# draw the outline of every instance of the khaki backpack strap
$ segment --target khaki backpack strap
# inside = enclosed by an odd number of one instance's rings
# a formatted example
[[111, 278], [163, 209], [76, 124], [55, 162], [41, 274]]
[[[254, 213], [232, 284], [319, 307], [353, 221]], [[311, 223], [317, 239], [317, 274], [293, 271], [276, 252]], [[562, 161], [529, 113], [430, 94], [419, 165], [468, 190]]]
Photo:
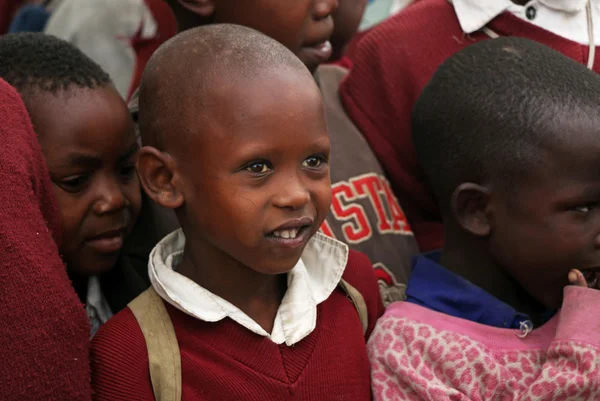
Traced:
[[367, 330], [368, 326], [368, 310], [364, 299], [361, 293], [353, 286], [343, 279], [341, 279], [339, 285], [339, 286], [346, 294], [350, 299], [354, 305], [358, 313], [359, 317], [362, 327], [363, 331], [363, 335], [366, 335]]
[[144, 335], [148, 353], [150, 377], [156, 401], [180, 401], [182, 392], [181, 367], [181, 356], [173, 324], [162, 300], [155, 290], [151, 287], [131, 302], [128, 306], [133, 313]]

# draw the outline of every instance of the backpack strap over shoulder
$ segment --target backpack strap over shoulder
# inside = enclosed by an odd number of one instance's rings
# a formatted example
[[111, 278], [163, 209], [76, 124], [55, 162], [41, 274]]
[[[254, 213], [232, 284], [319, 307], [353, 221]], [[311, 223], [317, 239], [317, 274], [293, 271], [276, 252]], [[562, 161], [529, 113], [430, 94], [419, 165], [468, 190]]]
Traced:
[[136, 319], [144, 336], [148, 353], [150, 377], [156, 401], [180, 401], [182, 395], [181, 362], [180, 352], [173, 324], [170, 317], [160, 296], [150, 287], [128, 305]]
[[341, 278], [339, 286], [346, 294], [350, 299], [354, 305], [358, 313], [359, 317], [362, 327], [363, 331], [363, 335], [366, 335], [367, 330], [368, 326], [368, 310], [364, 298], [360, 292], [354, 287], [345, 280]]

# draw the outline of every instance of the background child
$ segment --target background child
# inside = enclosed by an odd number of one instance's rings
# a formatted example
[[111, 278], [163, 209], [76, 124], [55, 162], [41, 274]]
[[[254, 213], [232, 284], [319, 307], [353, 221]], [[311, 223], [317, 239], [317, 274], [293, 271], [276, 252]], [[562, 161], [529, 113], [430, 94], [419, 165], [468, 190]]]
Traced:
[[[208, 0], [169, 0], [181, 30], [219, 22], [233, 23], [253, 28], [280, 42], [301, 59], [313, 74], [322, 91], [332, 149], [331, 170], [333, 197], [330, 211], [321, 231], [347, 244], [353, 249], [364, 253], [371, 259], [378, 278], [384, 303], [400, 300], [404, 298], [404, 288], [410, 269], [411, 258], [419, 252], [411, 229], [382, 169], [370, 148], [360, 133], [347, 116], [339, 100], [338, 87], [347, 70], [333, 66], [318, 66], [329, 59], [329, 41], [333, 32], [333, 14], [338, 4], [338, 0], [295, 0], [293, 7], [279, 0], [250, 0], [234, 6], [227, 2]], [[154, 212], [140, 219], [152, 221], [144, 225], [156, 227], [159, 238], [179, 227], [173, 212], [149, 202], [148, 210]], [[129, 104], [133, 117], [137, 119], [137, 93]]]
[[[574, 268], [580, 269], [579, 282], [584, 277], [596, 288], [600, 261], [600, 175], [600, 135], [600, 77], [574, 61], [542, 45], [524, 39], [502, 38], [475, 44], [453, 56], [441, 66], [416, 103], [412, 124], [415, 149], [432, 185], [444, 217], [446, 242], [440, 255], [417, 258], [407, 289], [408, 302], [394, 303], [379, 322], [369, 346], [376, 400], [406, 399], [423, 400], [539, 400], [562, 399], [595, 400], [600, 397], [600, 337], [600, 319], [596, 312], [600, 291], [567, 286]], [[560, 313], [546, 323], [549, 312], [562, 306]]]
[[600, 21], [600, 9], [594, 1], [555, 1], [551, 4], [545, 1], [503, 0], [426, 0], [416, 2], [376, 27], [360, 41], [353, 56], [355, 66], [340, 87], [340, 96], [348, 114], [366, 138], [386, 172], [418, 240], [422, 252], [439, 249], [443, 246], [443, 230], [440, 211], [422, 168], [418, 163], [411, 137], [410, 115], [417, 98], [425, 85], [442, 62], [458, 51], [478, 41], [498, 36], [518, 36], [537, 41], [553, 48], [600, 73], [600, 52], [588, 46], [600, 43], [600, 30], [594, 21]]
[[91, 399], [88, 350], [89, 326], [81, 305], [69, 282], [55, 242], [60, 240], [60, 218], [45, 163], [25, 108], [16, 91], [0, 78], [0, 136], [3, 145], [0, 149], [0, 179], [4, 187], [0, 194], [0, 250], [0, 339], [3, 345], [0, 349], [0, 395], [3, 400], [16, 401], [36, 399], [56, 401], [71, 400], [83, 401]]
[[140, 188], [135, 169], [135, 159], [138, 148], [132, 123], [126, 105], [112, 84], [108, 75], [96, 64], [71, 45], [59, 39], [37, 33], [8, 34], [0, 38], [0, 75], [19, 91], [30, 114], [49, 169], [62, 220], [61, 254], [91, 320], [93, 334], [97, 327], [146, 288], [144, 280], [136, 281], [134, 274], [120, 270], [107, 274], [117, 263], [124, 240], [131, 233], [140, 210]]
[[348, 45], [355, 36], [363, 16], [367, 4], [367, 0], [339, 0], [339, 6], [332, 16], [334, 21], [334, 29], [331, 38], [331, 42], [333, 50], [332, 55], [328, 61], [331, 62], [340, 60], [345, 53]]
[[[367, 337], [382, 309], [376, 280], [367, 257], [349, 251], [344, 244], [317, 233], [330, 207], [329, 140], [319, 91], [307, 69], [292, 53], [270, 38], [245, 27], [221, 24], [190, 30], [173, 38], [154, 54], [143, 76], [140, 94], [140, 129], [145, 144], [137, 163], [142, 184], [149, 197], [161, 206], [174, 209], [183, 228], [164, 238], [152, 252], [149, 269], [153, 288], [165, 304], [180, 346], [182, 400], [247, 400], [326, 399], [331, 396], [352, 400], [370, 400], [369, 365], [364, 344], [365, 340], [357, 310], [338, 286], [342, 276], [364, 296], [368, 315]], [[93, 384], [97, 400], [154, 400], [145, 341], [131, 309], [126, 309], [102, 328], [92, 343]]]

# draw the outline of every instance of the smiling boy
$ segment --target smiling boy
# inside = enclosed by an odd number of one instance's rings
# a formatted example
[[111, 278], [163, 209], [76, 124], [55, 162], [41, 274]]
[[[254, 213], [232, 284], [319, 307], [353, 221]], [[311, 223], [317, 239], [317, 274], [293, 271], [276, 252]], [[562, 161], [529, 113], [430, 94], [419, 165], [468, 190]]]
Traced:
[[[298, 0], [291, 2], [276, 0], [167, 0], [177, 19], [179, 31], [218, 23], [232, 23], [252, 28], [283, 44], [303, 62], [312, 74], [322, 94], [332, 151], [331, 165], [332, 203], [328, 215], [321, 228], [322, 232], [345, 243], [355, 250], [366, 254], [373, 263], [373, 267], [377, 275], [384, 304], [404, 299], [404, 284], [408, 278], [411, 258], [419, 253], [412, 231], [381, 167], [369, 146], [345, 113], [338, 94], [338, 86], [347, 73], [347, 69], [329, 65], [321, 65], [330, 59], [332, 50], [330, 42], [334, 33], [334, 18], [344, 16], [335, 13], [340, 2], [336, 0]], [[152, 231], [160, 238], [179, 227], [176, 217], [171, 211], [159, 207], [153, 202], [149, 202], [141, 218], [151, 229], [132, 237], [136, 249], [148, 248], [148, 232]], [[129, 103], [133, 118], [137, 121], [138, 107], [137, 92]], [[348, 11], [346, 5], [353, 3], [354, 11], [360, 11], [360, 2], [345, 0], [340, 12]], [[188, 54], [193, 49], [184, 49], [182, 54]]]
[[[166, 43], [152, 58], [142, 80], [140, 126], [144, 142], [137, 166], [146, 194], [161, 206], [174, 209], [182, 227], [162, 240], [152, 253], [149, 269], [153, 288], [166, 306], [180, 349], [182, 400], [324, 400], [342, 396], [347, 400], [370, 400], [370, 377], [365, 341], [382, 309], [377, 283], [368, 259], [347, 249], [346, 245], [317, 233], [329, 209], [331, 194], [328, 163], [330, 146], [319, 89], [303, 64], [279, 43], [249, 28], [219, 24], [187, 31]], [[155, 397], [149, 375], [148, 353], [142, 332], [130, 308], [125, 310], [104, 327], [92, 343], [93, 384], [97, 400], [151, 400]], [[363, 295], [369, 317], [365, 334], [357, 310], [339, 286], [342, 277]], [[182, 49], [196, 49], [183, 60], [176, 60]]]

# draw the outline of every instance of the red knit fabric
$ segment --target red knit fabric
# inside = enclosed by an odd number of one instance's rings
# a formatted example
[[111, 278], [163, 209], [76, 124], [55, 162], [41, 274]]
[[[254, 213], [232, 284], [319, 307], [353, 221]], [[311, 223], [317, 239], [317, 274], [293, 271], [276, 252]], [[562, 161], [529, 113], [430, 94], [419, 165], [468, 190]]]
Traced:
[[131, 40], [131, 45], [134, 50], [136, 59], [132, 81], [127, 98], [129, 100], [139, 85], [143, 71], [147, 63], [154, 52], [160, 45], [172, 37], [177, 33], [177, 22], [168, 4], [163, 0], [143, 0], [152, 14], [157, 24], [157, 33], [153, 38], [143, 39], [139, 36], [143, 28], [141, 25], [137, 34]]
[[0, 343], [0, 400], [32, 400], [39, 401], [90, 400], [91, 394], [88, 353], [89, 325], [84, 310], [71, 285], [60, 257], [52, 233], [58, 237], [59, 216], [45, 162], [24, 106], [16, 91], [0, 79], [0, 181], [3, 187], [0, 193]]
[[[293, 346], [277, 345], [265, 338], [255, 334], [230, 319], [225, 319], [215, 323], [200, 321], [166, 304], [175, 327], [182, 356], [183, 401], [211, 400], [228, 401], [342, 400], [349, 401], [367, 401], [371, 399], [370, 386], [370, 369], [365, 344], [357, 312], [342, 290], [336, 290], [327, 300], [318, 306], [317, 326], [311, 334]], [[92, 384], [95, 392], [94, 399], [116, 401], [154, 400], [149, 374], [147, 350], [142, 333], [130, 309], [125, 309], [102, 327], [92, 342]], [[373, 330], [376, 320], [384, 312], [370, 260], [361, 254], [351, 252], [344, 278], [359, 290], [365, 298], [369, 313], [368, 335]]]
[[[383, 22], [360, 41], [353, 55], [354, 67], [340, 87], [340, 95], [347, 112], [365, 136], [385, 169], [400, 203], [406, 214], [422, 251], [441, 248], [443, 244], [443, 231], [440, 213], [423, 172], [417, 161], [411, 138], [410, 120], [412, 109], [422, 89], [442, 62], [455, 53], [474, 42], [489, 38], [484, 33], [477, 33], [467, 36], [463, 34], [452, 6], [447, 0], [423, 0], [412, 5], [407, 9]], [[487, 26], [502, 36], [518, 36], [538, 41], [559, 51], [581, 63], [587, 63], [588, 47], [565, 39], [520, 19], [509, 13], [504, 13]], [[600, 49], [597, 49], [594, 71], [600, 71]]]

